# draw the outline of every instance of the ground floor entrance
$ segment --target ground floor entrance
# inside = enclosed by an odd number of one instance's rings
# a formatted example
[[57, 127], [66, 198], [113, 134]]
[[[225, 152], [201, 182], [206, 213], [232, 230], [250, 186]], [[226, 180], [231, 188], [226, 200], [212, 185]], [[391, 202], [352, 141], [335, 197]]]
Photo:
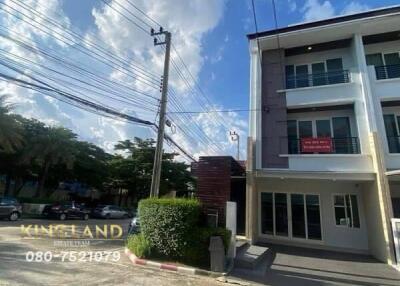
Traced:
[[366, 209], [370, 208], [368, 195], [372, 192], [372, 184], [364, 181], [350, 180], [331, 180], [287, 178], [257, 178], [254, 183], [255, 187], [255, 193], [249, 207], [257, 210], [253, 213], [253, 221], [247, 221], [252, 224], [253, 242], [277, 243], [323, 249], [368, 254], [370, 249], [369, 241]]

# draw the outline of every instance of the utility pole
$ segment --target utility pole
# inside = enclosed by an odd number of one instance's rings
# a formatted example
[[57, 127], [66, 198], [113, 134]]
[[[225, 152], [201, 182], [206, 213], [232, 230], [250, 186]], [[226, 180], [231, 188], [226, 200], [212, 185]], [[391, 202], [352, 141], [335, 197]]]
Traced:
[[[159, 32], [155, 32], [152, 28], [151, 30], [151, 34], [154, 38], [154, 45], [166, 45], [165, 54], [164, 69], [162, 81], [162, 91], [160, 104], [160, 108], [158, 130], [156, 146], [152, 178], [150, 194], [150, 197], [159, 197], [159, 190], [161, 173], [161, 169], [163, 150], [163, 144], [165, 128], [166, 116], [166, 110], [168, 87], [169, 66], [170, 58], [171, 33], [167, 31], [164, 31], [161, 26]], [[157, 36], [164, 35], [164, 42], [158, 42]]]
[[233, 141], [237, 141], [237, 159], [239, 162], [240, 158], [240, 139], [239, 141], [240, 137], [239, 134], [236, 133], [236, 131], [230, 131], [231, 140]]

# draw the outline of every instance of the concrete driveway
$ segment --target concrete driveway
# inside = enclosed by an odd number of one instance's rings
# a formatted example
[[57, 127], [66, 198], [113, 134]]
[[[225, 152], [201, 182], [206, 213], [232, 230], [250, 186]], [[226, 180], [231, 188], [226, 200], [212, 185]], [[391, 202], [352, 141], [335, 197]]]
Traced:
[[[59, 221], [32, 219], [26, 219], [16, 222], [0, 221], [0, 285], [116, 285], [191, 285], [226, 285], [208, 277], [180, 275], [173, 272], [169, 272], [154, 270], [132, 265], [123, 252], [124, 240], [109, 241], [94, 240], [84, 247], [74, 247], [54, 245], [54, 239], [21, 239], [21, 224], [27, 225], [32, 224], [59, 224]], [[50, 251], [54, 254], [64, 251], [90, 251], [94, 252], [103, 251], [119, 252], [121, 258], [117, 261], [103, 261], [99, 262], [91, 261], [61, 261], [61, 257], [53, 258], [51, 262], [28, 262], [26, 254], [30, 251], [37, 252]], [[126, 231], [130, 220], [90, 220], [86, 221], [70, 220], [62, 223], [93, 226], [107, 223], [120, 225]]]
[[274, 253], [274, 257], [272, 265], [266, 266], [262, 273], [252, 273], [248, 271], [242, 271], [236, 270], [231, 273], [231, 277], [252, 281], [252, 284], [275, 285], [305, 285], [310, 286], [333, 285], [362, 285], [366, 286], [385, 285], [400, 285], [400, 272], [389, 266], [380, 262], [369, 256], [357, 255], [293, 247], [274, 245], [266, 245], [272, 249]]

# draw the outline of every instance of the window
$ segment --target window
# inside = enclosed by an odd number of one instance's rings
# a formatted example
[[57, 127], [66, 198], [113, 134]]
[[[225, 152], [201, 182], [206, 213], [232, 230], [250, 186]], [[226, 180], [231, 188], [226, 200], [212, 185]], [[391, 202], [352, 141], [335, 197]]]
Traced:
[[288, 65], [285, 67], [286, 83], [286, 88], [288, 89], [295, 88], [295, 78], [294, 65]]
[[341, 58], [337, 58], [333, 59], [329, 59], [326, 61], [308, 64], [296, 65], [286, 65], [285, 69], [286, 81], [286, 89], [297, 88], [312, 86], [319, 86], [329, 84], [343, 83], [348, 81], [348, 77], [343, 72], [343, 63]]
[[[399, 138], [398, 125], [400, 122], [400, 116], [396, 116], [393, 114], [386, 114], [382, 117], [384, 117], [384, 122], [386, 133], [388, 144], [389, 152], [392, 153], [400, 153], [400, 143]], [[397, 118], [397, 123], [396, 121]]]
[[359, 212], [358, 208], [357, 195], [345, 194], [343, 195], [334, 195], [334, 205], [335, 217], [336, 225], [340, 226], [344, 226], [352, 228], [360, 228]]
[[274, 234], [273, 211], [273, 194], [271, 193], [262, 193], [261, 196], [261, 220], [262, 218], [261, 225], [261, 232], [264, 234]]
[[320, 240], [322, 239], [320, 214], [319, 195], [304, 194], [272, 193], [267, 193], [261, 192], [261, 232], [264, 234], [282, 236], [293, 238]]
[[383, 79], [392, 78], [396, 78], [400, 77], [400, 55], [397, 51], [393, 53], [389, 53], [385, 54], [380, 53], [370, 54], [366, 55], [367, 65], [374, 65], [376, 72], [376, 76], [378, 80]]

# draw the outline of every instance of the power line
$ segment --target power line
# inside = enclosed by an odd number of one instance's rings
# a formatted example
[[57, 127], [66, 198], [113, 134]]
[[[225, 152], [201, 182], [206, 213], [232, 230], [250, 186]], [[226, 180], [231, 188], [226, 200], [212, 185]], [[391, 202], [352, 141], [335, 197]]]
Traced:
[[[154, 88], [158, 90], [159, 86], [159, 82], [154, 79], [149, 79], [141, 77], [137, 72], [135, 77], [135, 74], [131, 74], [126, 72], [124, 67], [120, 64], [116, 64], [114, 61], [112, 65], [109, 61], [103, 59], [103, 56], [95, 50], [89, 49], [80, 43], [73, 40], [74, 45], [71, 46], [71, 47], [84, 54], [102, 63], [103, 64], [116, 69], [127, 76], [139, 81], [148, 86]], [[71, 39], [68, 39], [63, 35], [59, 32], [44, 25], [37, 21], [33, 18], [28, 16], [24, 13], [15, 9], [7, 4], [1, 3], [5, 6], [30, 19], [30, 21], [25, 20], [18, 15], [14, 14], [9, 11], [5, 10], [4, 8], [0, 8], [1, 10], [14, 17], [28, 24], [46, 34], [67, 45], [71, 45], [70, 44]], [[47, 29], [53, 33], [61, 36], [62, 38], [56, 36], [48, 32]], [[32, 24], [36, 23], [37, 25]]]
[[218, 110], [200, 111], [172, 111], [167, 113], [172, 114], [202, 114], [217, 113], [221, 113], [240, 112], [247, 112], [258, 111], [262, 111], [259, 109], [229, 109], [225, 110]]

